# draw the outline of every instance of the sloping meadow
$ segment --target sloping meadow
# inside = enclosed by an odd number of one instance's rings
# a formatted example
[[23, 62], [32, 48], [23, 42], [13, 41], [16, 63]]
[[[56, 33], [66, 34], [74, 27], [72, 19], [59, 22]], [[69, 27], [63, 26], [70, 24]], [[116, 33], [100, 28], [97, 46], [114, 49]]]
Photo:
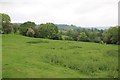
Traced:
[[[118, 77], [118, 46], [116, 45], [108, 45], [96, 43], [86, 42], [69, 41], [51, 40], [45, 39], [24, 37], [24, 36], [9, 34], [11, 35], [3, 35], [3, 46], [2, 44], [3, 50], [3, 77], [15, 77], [14, 74], [18, 74], [17, 77], [42, 77], [44, 74], [44, 77], [78, 77], [82, 77], [81, 74], [84, 75], [83, 77], [97, 77], [97, 78], [101, 77], [105, 78], [106, 77], [110, 77], [114, 78]], [[55, 70], [54, 70], [56, 73], [58, 68], [59, 70], [59, 67], [63, 69], [69, 69], [65, 71], [67, 72], [74, 71], [74, 73], [72, 74], [76, 74], [76, 76], [74, 75], [73, 76], [68, 73], [69, 74], [62, 74], [62, 70], [57, 75], [51, 71], [52, 76], [46, 75], [45, 71], [48, 70], [48, 71], [53, 68], [51, 67], [55, 67]], [[37, 69], [31, 72], [31, 68], [35, 68]], [[42, 68], [46, 68], [44, 69], [43, 69], [40, 75], [38, 75]], [[21, 74], [23, 73], [24, 75], [19, 75], [18, 72], [21, 72]], [[47, 66], [43, 65], [46, 64], [50, 66], [47, 68], [44, 67], [48, 67]], [[35, 75], [31, 74], [34, 72], [34, 73], [38, 73], [37, 75], [33, 74]], [[20, 65], [18, 69], [16, 65]], [[28, 76], [27, 74], [28, 72], [29, 74]], [[25, 76], [26, 73], [27, 76]], [[42, 76], [40, 76], [41, 75], [42, 73]], [[27, 68], [27, 72], [26, 70]]]

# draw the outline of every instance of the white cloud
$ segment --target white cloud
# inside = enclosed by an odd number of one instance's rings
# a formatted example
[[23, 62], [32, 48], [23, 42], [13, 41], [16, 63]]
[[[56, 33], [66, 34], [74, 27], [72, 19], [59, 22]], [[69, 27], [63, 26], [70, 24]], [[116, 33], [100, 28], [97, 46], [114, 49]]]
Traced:
[[51, 22], [56, 23], [73, 24], [83, 26], [108, 26], [117, 25], [118, 11], [118, 1], [120, 0], [0, 0], [0, 11], [6, 13], [10, 15], [11, 17], [12, 22], [18, 22], [33, 21], [40, 24], [41, 23]]

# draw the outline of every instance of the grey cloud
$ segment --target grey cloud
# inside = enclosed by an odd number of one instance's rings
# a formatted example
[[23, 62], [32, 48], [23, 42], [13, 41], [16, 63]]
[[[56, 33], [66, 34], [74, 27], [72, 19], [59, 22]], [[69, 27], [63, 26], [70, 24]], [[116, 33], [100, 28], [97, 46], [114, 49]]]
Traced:
[[29, 20], [35, 21], [37, 23], [46, 22], [48, 21], [56, 23], [61, 23], [72, 24], [86, 26], [102, 26], [107, 25], [105, 26], [117, 25], [117, 16], [118, 18], [117, 11], [117, 4], [119, 0], [0, 0], [0, 11], [8, 14], [11, 16], [12, 22], [23, 22]]

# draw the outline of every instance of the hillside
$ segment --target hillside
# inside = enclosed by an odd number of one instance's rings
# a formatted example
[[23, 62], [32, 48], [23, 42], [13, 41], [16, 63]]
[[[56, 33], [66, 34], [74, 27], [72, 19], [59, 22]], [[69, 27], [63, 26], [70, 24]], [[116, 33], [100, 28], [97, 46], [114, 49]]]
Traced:
[[3, 34], [3, 42], [2, 46], [3, 58], [3, 74], [2, 74], [4, 78], [50, 78], [88, 78], [86, 77], [98, 78], [103, 77], [101, 78], [114, 77], [118, 77], [118, 46], [116, 45], [108, 45], [95, 43], [87, 42], [68, 41], [54, 40], [45, 39], [37, 38], [24, 37], [24, 36], [12, 34]]
[[55, 25], [59, 28], [57, 29], [69, 30], [74, 29], [78, 29], [81, 28], [74, 25], [61, 24], [57, 24]]

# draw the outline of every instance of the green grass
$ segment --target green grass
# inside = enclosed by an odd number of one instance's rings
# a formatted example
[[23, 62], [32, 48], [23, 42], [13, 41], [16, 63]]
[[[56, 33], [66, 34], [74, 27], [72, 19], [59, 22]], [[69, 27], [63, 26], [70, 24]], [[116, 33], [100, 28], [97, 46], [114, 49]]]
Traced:
[[24, 37], [24, 36], [12, 34], [9, 34], [5, 35], [4, 33], [3, 38], [3, 45], [2, 43], [3, 50], [2, 48], [3, 54], [3, 74], [2, 74], [4, 78], [108, 78], [118, 77], [118, 46], [116, 45], [108, 45], [95, 43], [87, 42], [64, 41], [58, 40], [52, 40], [37, 38]]
[[0, 80], [2, 77], [2, 35], [0, 33]]

